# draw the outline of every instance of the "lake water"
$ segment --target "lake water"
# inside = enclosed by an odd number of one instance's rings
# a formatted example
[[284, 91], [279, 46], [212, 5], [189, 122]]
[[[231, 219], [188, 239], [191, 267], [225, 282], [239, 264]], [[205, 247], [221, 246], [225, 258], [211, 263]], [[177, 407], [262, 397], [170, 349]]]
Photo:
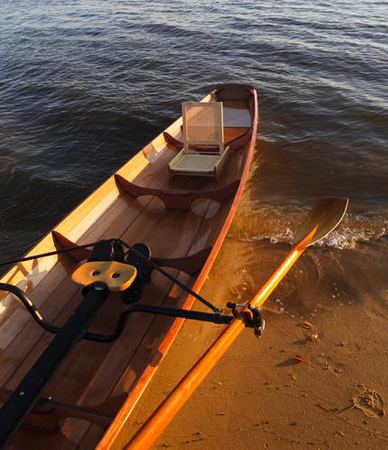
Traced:
[[[21, 255], [102, 182], [180, 114], [182, 100], [198, 100], [218, 83], [235, 82], [254, 84], [259, 91], [261, 120], [255, 166], [243, 208], [233, 227], [232, 236], [257, 246], [257, 252], [273, 249], [290, 241], [295, 224], [318, 197], [328, 195], [350, 196], [351, 206], [343, 226], [316, 251], [315, 270], [329, 260], [329, 280], [338, 275], [361, 296], [370, 286], [386, 292], [388, 208], [388, 142], [387, 130], [388, 108], [388, 9], [385, 1], [260, 1], [112, 1], [0, 1], [0, 240], [2, 260]], [[333, 257], [342, 269], [333, 267]]]

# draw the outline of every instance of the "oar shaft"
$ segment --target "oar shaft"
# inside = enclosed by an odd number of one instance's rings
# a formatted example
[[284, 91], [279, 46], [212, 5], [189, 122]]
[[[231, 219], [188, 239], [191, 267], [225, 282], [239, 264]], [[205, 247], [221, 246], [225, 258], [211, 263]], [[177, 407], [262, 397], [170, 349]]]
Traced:
[[290, 252], [277, 269], [258, 292], [254, 298], [250, 302], [251, 306], [256, 307], [261, 307], [278, 285], [294, 264], [301, 255], [306, 248], [295, 248]]
[[[202, 382], [239, 335], [245, 327], [242, 320], [235, 319], [223, 332], [214, 343], [186, 375], [150, 418], [136, 434], [127, 447], [127, 450], [144, 450], [150, 448], [180, 409]], [[306, 248], [299, 247], [292, 250], [273, 274], [260, 290], [250, 303], [255, 307], [259, 307], [263, 305], [266, 300]]]

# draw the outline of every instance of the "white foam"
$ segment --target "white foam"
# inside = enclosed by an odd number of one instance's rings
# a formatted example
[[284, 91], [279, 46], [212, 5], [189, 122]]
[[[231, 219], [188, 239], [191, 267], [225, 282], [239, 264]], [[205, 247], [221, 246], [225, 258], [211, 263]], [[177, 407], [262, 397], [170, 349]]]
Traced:
[[[294, 240], [294, 231], [307, 212], [298, 207], [295, 212], [295, 208], [281, 207], [269, 207], [265, 205], [262, 207], [256, 204], [253, 210], [237, 219], [231, 234], [232, 237], [246, 242], [252, 242], [267, 241], [274, 244], [283, 243], [292, 244]], [[388, 235], [388, 213], [378, 214], [372, 216], [368, 216], [360, 214], [347, 214], [339, 227], [315, 245], [321, 247], [328, 247], [340, 249], [354, 249], [358, 243], [373, 241]]]

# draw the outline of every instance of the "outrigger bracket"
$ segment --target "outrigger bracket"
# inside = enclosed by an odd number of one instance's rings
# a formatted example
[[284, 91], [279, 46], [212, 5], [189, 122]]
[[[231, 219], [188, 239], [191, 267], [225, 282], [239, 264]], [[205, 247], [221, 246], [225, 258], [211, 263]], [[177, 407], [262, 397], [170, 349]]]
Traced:
[[[73, 274], [72, 279], [83, 286], [82, 293], [83, 299], [63, 327], [58, 327], [45, 319], [27, 295], [19, 287], [0, 282], [0, 291], [8, 291], [17, 297], [26, 308], [38, 325], [55, 336], [17, 387], [8, 397], [0, 411], [0, 449], [5, 446], [32, 410], [49, 382], [66, 357], [77, 343], [84, 339], [108, 344], [119, 338], [123, 331], [129, 314], [137, 312], [222, 324], [229, 324], [236, 318], [242, 320], [247, 327], [253, 327], [256, 335], [261, 335], [264, 325], [259, 308], [231, 303], [227, 305], [232, 311], [233, 315], [228, 315], [180, 281], [158, 266], [151, 258], [151, 251], [145, 243], [137, 243], [131, 246], [117, 239], [95, 242], [89, 259], [78, 267]], [[139, 303], [143, 284], [149, 282], [152, 268], [157, 270], [192, 296], [210, 308], [213, 312], [205, 312]], [[116, 292], [124, 306], [118, 318], [115, 328], [111, 334], [101, 334], [89, 331], [93, 319], [110, 296], [110, 292]]]
[[249, 304], [239, 304], [228, 302], [226, 306], [231, 309], [233, 316], [244, 321], [245, 326], [254, 329], [254, 333], [257, 337], [261, 337], [263, 333], [265, 326], [265, 321], [262, 317], [262, 312], [261, 308], [255, 307]]

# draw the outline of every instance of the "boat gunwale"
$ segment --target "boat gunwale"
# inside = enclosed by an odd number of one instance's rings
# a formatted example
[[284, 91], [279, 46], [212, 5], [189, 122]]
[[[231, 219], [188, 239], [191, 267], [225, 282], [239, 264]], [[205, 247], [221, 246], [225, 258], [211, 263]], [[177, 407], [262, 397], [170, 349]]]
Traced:
[[[180, 129], [183, 118], [179, 117], [134, 155], [84, 200], [79, 204], [24, 255], [29, 256], [42, 252], [51, 251], [57, 249], [53, 236], [54, 230], [70, 238], [75, 242], [80, 241], [94, 226], [86, 220], [87, 216], [98, 213], [95, 220], [102, 217], [121, 195], [120, 189], [114, 179], [116, 174], [132, 179], [141, 174], [146, 168], [151, 166], [155, 159], [151, 155], [160, 154], [170, 148], [164, 138], [163, 133], [167, 131], [175, 133]], [[224, 219], [214, 243], [213, 248], [193, 286], [194, 290], [199, 291], [203, 285], [207, 275], [216, 258], [234, 217], [249, 175], [249, 171], [253, 157], [256, 139], [258, 119], [258, 103], [256, 90], [252, 86], [232, 85], [222, 85], [215, 89], [200, 101], [210, 101], [218, 89], [228, 86], [244, 87], [250, 90], [248, 106], [252, 116], [252, 122], [250, 140], [244, 146], [244, 156], [242, 160], [242, 172], [238, 173], [239, 185]], [[97, 448], [109, 448], [117, 435], [113, 428], [119, 423], [123, 424], [132, 411], [134, 407], [151, 380], [158, 367], [149, 366], [141, 375], [109, 427], [100, 441]], [[32, 260], [15, 265], [2, 275], [1, 282], [11, 282], [16, 285], [27, 278], [36, 266]], [[50, 275], [52, 269], [58, 264], [64, 261], [67, 256], [57, 255], [46, 259], [45, 263], [38, 265], [38, 277], [33, 286], [28, 288], [28, 293], [32, 293], [44, 278]], [[164, 357], [167, 353], [185, 319], [176, 319], [167, 332], [159, 348]], [[195, 300], [188, 295], [183, 304], [183, 308], [189, 309]], [[48, 272], [39, 273], [42, 265]], [[100, 211], [101, 204], [106, 205]], [[0, 301], [3, 300], [0, 293]]]
[[[111, 175], [90, 194], [78, 204], [61, 220], [24, 254], [20, 259], [38, 254], [57, 250], [56, 244], [53, 238], [52, 232], [56, 231], [70, 238], [71, 233], [84, 222], [87, 215], [95, 212], [108, 196], [113, 195], [112, 202], [105, 209], [101, 211], [97, 218], [101, 217], [109, 206], [120, 196], [120, 191], [115, 180], [115, 175], [118, 174], [124, 177], [131, 173], [133, 175], [132, 179], [152, 163], [151, 154], [158, 153], [158, 154], [168, 147], [163, 135], [164, 132], [171, 132], [180, 128], [182, 121], [182, 117], [179, 117], [166, 128], [162, 130], [159, 134], [135, 154], [124, 164]], [[0, 276], [0, 283], [11, 283], [17, 286], [22, 281], [34, 270], [36, 260], [22, 262], [14, 265]], [[45, 258], [45, 262], [47, 267], [47, 272], [35, 282], [31, 288], [30, 286], [27, 292], [31, 294], [41, 281], [49, 274], [51, 269], [65, 257], [61, 255]], [[89, 227], [79, 232], [79, 237], [72, 237], [74, 242], [78, 241], [91, 228]], [[138, 159], [144, 158], [143, 162], [147, 161], [147, 164], [138, 167]], [[3, 301], [7, 294], [0, 291], [0, 301]], [[211, 97], [209, 93], [200, 101], [209, 101]], [[139, 168], [139, 172], [133, 173], [137, 168]]]
[[[224, 84], [211, 91], [209, 95], [214, 95], [218, 89], [226, 87], [235, 87], [239, 88], [244, 87], [250, 90], [253, 102], [252, 112], [253, 112], [251, 132], [249, 147], [241, 176], [239, 185], [227, 215], [212, 249], [205, 263], [192, 288], [195, 292], [199, 292], [202, 287], [209, 272], [218, 254], [230, 227], [242, 197], [243, 192], [248, 179], [250, 169], [254, 154], [257, 134], [257, 128], [259, 119], [257, 90], [254, 87], [246, 85], [230, 84]], [[148, 366], [130, 393], [110, 425], [97, 445], [96, 450], [104, 450], [113, 448], [118, 439], [121, 431], [151, 380], [158, 367]], [[164, 357], [167, 353], [184, 322], [184, 319], [176, 319], [166, 335], [162, 344], [159, 348]], [[195, 301], [193, 297], [188, 295], [181, 309], [190, 309]]]

